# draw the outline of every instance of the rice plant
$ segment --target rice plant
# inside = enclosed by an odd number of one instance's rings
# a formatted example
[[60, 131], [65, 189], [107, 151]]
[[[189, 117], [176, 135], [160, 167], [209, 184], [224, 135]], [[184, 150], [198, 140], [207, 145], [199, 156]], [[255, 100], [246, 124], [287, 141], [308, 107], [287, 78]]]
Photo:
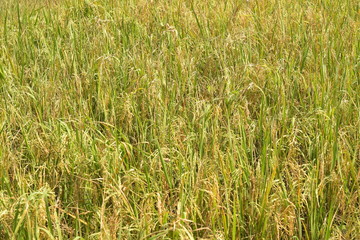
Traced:
[[360, 2], [356, 0], [115, 0], [0, 0], [0, 239], [233, 239], [360, 239]]

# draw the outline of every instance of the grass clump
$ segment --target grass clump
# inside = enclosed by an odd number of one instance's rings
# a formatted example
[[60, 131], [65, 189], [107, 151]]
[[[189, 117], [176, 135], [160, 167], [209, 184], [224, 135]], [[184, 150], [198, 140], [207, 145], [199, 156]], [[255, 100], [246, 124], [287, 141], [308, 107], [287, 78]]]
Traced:
[[5, 239], [355, 239], [360, 236], [360, 63], [360, 3], [354, 0], [316, 0], [184, 1], [108, 0], [18, 1], [0, 0], [0, 237]]

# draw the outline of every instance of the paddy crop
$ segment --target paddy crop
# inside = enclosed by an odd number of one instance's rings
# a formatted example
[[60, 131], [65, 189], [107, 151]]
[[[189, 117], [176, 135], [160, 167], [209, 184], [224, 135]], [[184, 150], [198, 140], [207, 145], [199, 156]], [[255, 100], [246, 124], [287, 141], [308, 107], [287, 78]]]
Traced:
[[358, 0], [182, 0], [86, 0], [60, 0], [56, 1], [34, 0], [0, 0], [0, 239], [310, 239], [359, 239], [360, 233], [360, 4]]

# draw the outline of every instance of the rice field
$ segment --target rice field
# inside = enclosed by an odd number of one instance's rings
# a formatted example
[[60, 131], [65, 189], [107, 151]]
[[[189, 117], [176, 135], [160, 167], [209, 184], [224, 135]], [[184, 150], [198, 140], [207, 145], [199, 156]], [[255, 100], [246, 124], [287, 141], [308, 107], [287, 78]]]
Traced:
[[217, 240], [260, 239], [360, 239], [360, 2], [356, 0], [56, 0], [0, 0], [0, 239], [38, 240], [43, 239], [145, 239], [213, 239]]

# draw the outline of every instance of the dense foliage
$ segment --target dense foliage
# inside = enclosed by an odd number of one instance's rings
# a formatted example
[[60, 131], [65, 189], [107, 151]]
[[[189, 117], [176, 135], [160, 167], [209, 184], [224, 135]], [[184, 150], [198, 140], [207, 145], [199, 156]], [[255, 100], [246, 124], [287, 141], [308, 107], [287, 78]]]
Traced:
[[0, 0], [0, 239], [269, 239], [357, 239], [360, 235], [360, 4], [357, 0], [136, 0], [60, 0], [56, 1], [34, 0]]

